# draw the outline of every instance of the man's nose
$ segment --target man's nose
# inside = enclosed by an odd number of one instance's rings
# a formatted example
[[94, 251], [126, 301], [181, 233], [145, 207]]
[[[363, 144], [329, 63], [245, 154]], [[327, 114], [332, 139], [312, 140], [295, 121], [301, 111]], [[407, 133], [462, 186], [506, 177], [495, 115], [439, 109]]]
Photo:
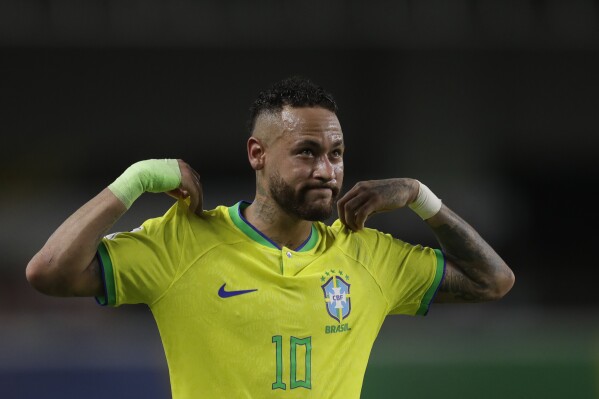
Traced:
[[331, 162], [328, 157], [324, 156], [319, 158], [315, 166], [314, 173], [313, 172], [314, 177], [319, 179], [323, 181], [330, 181], [336, 179], [336, 175], [335, 166]]

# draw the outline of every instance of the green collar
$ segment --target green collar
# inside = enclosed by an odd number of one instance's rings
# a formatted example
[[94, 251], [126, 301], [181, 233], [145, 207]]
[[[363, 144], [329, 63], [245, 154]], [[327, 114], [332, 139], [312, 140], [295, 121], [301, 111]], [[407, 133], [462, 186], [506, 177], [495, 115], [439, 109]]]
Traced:
[[[274, 242], [249, 222], [245, 218], [242, 213], [242, 210], [248, 207], [250, 203], [245, 201], [241, 201], [236, 204], [228, 208], [229, 214], [234, 224], [246, 235], [253, 240], [263, 245], [271, 248], [280, 250], [281, 248]], [[306, 240], [294, 251], [299, 252], [305, 252], [313, 249], [318, 241], [319, 237], [318, 231], [312, 223], [311, 232]]]

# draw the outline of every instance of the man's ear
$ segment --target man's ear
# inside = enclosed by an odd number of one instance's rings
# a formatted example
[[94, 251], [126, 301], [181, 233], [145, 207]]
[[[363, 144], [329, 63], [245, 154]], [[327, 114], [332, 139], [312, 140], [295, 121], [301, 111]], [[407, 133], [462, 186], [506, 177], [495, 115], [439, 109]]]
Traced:
[[264, 167], [265, 157], [265, 147], [261, 141], [257, 138], [252, 136], [248, 139], [247, 146], [248, 158], [251, 165], [254, 170], [260, 170]]

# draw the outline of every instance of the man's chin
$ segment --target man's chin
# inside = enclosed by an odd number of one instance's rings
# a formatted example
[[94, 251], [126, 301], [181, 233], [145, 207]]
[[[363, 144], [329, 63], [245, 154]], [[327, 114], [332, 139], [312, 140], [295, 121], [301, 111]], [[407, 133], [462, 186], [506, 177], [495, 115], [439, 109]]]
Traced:
[[313, 221], [324, 221], [328, 219], [332, 216], [333, 212], [333, 205], [331, 201], [327, 201], [326, 205], [318, 206], [314, 204], [308, 208], [303, 209], [301, 213], [302, 218], [306, 220]]

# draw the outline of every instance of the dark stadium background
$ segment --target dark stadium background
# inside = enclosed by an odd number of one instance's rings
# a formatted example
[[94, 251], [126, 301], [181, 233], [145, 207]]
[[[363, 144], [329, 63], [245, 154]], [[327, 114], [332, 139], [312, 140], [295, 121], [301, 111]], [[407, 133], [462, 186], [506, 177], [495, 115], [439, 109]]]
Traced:
[[[427, 318], [390, 317], [374, 347], [363, 391], [363, 398], [599, 398], [599, 303], [596, 286], [598, 219], [596, 188], [599, 178], [599, 2], [590, 0], [558, 1], [397, 0], [280, 2], [276, 1], [38, 1], [3, 0], [0, 5], [0, 398], [168, 398], [167, 366], [150, 312], [141, 305], [103, 310], [90, 299], [47, 298], [30, 288], [23, 277], [26, 263], [63, 219], [113, 180], [131, 163], [145, 158], [178, 157], [186, 160], [202, 173], [206, 208], [252, 198], [253, 177], [245, 156], [247, 110], [257, 91], [292, 73], [306, 75], [335, 94], [347, 143], [346, 190], [359, 180], [403, 176], [419, 178], [483, 234], [516, 272], [516, 286], [504, 300], [490, 304], [433, 306]], [[412, 213], [404, 210], [371, 219], [371, 224], [414, 244], [436, 245], [432, 235]], [[166, 196], [145, 195], [113, 230], [129, 230], [149, 217], [161, 214], [171, 203]]]

